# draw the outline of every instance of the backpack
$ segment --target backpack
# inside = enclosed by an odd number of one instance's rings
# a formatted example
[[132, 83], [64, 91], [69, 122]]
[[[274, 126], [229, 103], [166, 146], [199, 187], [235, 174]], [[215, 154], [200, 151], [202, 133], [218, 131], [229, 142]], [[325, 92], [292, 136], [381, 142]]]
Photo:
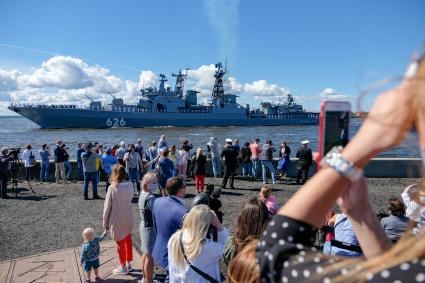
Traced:
[[150, 196], [155, 196], [152, 194], [148, 194], [148, 195], [145, 199], [143, 208], [144, 208], [143, 214], [144, 218], [144, 227], [147, 228], [152, 227], [154, 226], [153, 219], [153, 214], [151, 209], [153, 208], [147, 208], [148, 201], [150, 198]]

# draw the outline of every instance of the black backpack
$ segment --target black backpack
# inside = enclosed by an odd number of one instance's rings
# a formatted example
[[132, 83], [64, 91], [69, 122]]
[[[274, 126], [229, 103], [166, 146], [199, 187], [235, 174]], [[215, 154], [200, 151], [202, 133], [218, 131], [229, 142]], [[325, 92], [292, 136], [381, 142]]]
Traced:
[[150, 197], [151, 196], [155, 197], [154, 196], [153, 194], [148, 194], [148, 195], [145, 199], [143, 209], [144, 207], [144, 213], [143, 211], [144, 219], [144, 227], [147, 228], [152, 227], [154, 226], [153, 219], [153, 214], [151, 208], [149, 208], [147, 207], [148, 201]]

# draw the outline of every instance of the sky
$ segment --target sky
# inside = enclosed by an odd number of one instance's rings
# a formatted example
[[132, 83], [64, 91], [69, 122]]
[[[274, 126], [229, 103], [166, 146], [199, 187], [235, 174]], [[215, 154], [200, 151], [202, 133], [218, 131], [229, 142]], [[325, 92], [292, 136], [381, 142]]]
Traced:
[[[10, 101], [29, 103], [62, 103], [83, 104], [88, 103], [87, 95], [108, 104], [111, 98], [110, 93], [132, 103], [140, 99], [140, 88], [158, 85], [158, 74], [168, 75], [168, 85], [174, 87], [175, 82], [171, 74], [190, 67], [185, 88], [199, 90], [199, 101], [206, 102], [210, 97], [213, 83], [214, 63], [227, 61], [226, 89], [228, 93], [239, 94], [239, 104], [259, 105], [261, 101], [278, 101], [290, 93], [309, 110], [318, 111], [322, 97], [333, 96], [355, 102], [363, 89], [379, 79], [402, 75], [415, 52], [423, 46], [425, 41], [425, 1], [365, 0], [346, 1], [334, 0], [312, 1], [302, 0], [296, 1], [270, 0], [266, 1], [218, 0], [143, 1], [139, 0], [113, 1], [106, 0], [38, 1], [0, 0], [0, 115], [13, 115], [6, 108]], [[353, 110], [368, 110], [376, 94], [372, 92], [363, 102], [360, 109], [353, 106]]]

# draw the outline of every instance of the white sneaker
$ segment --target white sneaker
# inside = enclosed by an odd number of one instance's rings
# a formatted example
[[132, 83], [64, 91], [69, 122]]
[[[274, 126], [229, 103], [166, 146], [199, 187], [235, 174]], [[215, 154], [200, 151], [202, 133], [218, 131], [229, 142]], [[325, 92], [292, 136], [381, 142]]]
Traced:
[[113, 274], [118, 275], [127, 275], [128, 273], [128, 271], [126, 267], [120, 266], [119, 267], [113, 270]]

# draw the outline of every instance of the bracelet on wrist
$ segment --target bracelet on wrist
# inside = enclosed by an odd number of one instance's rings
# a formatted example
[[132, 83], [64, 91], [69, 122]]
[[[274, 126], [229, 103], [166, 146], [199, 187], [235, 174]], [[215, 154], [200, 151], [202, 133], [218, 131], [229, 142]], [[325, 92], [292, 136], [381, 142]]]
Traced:
[[354, 163], [342, 157], [341, 153], [342, 149], [342, 146], [336, 146], [331, 149], [321, 161], [320, 165], [324, 167], [329, 167], [352, 182], [356, 181], [363, 177], [364, 171], [354, 165]]

